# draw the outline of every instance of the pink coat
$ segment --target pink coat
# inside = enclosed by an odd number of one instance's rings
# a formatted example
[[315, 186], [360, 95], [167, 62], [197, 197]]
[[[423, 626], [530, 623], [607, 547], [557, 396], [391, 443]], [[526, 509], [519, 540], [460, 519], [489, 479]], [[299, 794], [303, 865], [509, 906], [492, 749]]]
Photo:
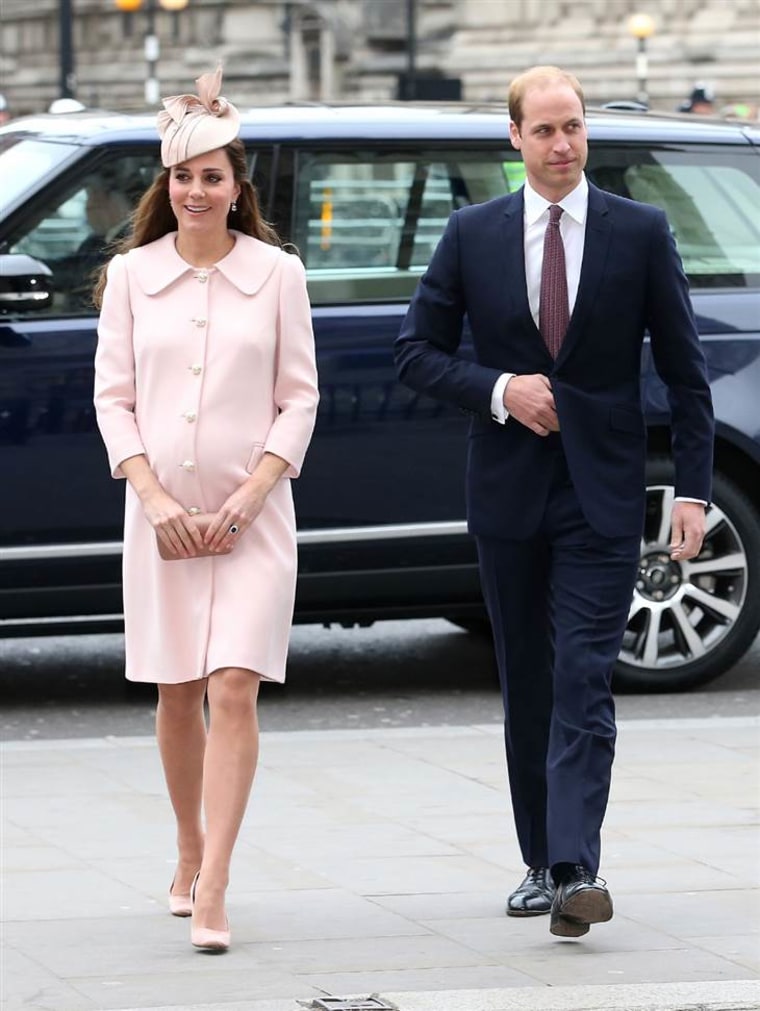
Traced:
[[291, 465], [270, 494], [260, 515], [228, 556], [162, 561], [159, 556], [154, 533], [131, 486], [126, 489], [123, 574], [127, 679], [175, 684], [203, 677], [224, 666], [248, 668], [271, 680], [283, 682], [296, 579], [296, 534], [290, 479], [298, 476], [313, 429], [318, 398], [313, 336], [304, 269], [299, 258], [237, 232], [234, 249], [210, 270], [192, 268], [176, 253], [174, 232], [150, 244], [115, 257], [109, 266], [95, 361], [95, 406], [113, 477], [122, 477], [121, 461], [143, 452], [164, 488], [189, 510], [216, 511], [253, 470], [262, 453], [271, 451]]

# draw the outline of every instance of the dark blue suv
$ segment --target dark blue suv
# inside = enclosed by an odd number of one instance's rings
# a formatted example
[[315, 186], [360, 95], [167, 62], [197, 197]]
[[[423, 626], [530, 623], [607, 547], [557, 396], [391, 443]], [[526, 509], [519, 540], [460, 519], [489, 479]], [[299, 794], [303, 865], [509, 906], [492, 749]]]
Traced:
[[[505, 108], [398, 104], [381, 107], [294, 106], [254, 110], [243, 116], [243, 135], [266, 216], [297, 246], [307, 266], [319, 361], [321, 401], [316, 433], [302, 477], [296, 484], [300, 551], [297, 621], [368, 622], [386, 617], [443, 616], [472, 629], [484, 625], [474, 550], [464, 524], [463, 471], [468, 419], [397, 384], [391, 349], [410, 296], [453, 209], [511, 191], [523, 182], [523, 165], [509, 143]], [[129, 211], [158, 168], [158, 145], [152, 117], [103, 114], [29, 118], [0, 129], [0, 476], [0, 635], [119, 628], [122, 486], [110, 479], [91, 404], [96, 317], [89, 303], [90, 275], [128, 226]], [[706, 681], [724, 672], [752, 643], [760, 626], [760, 135], [746, 125], [602, 110], [589, 112], [589, 178], [606, 189], [665, 209], [688, 273], [710, 372], [717, 419], [715, 494], [700, 558], [673, 568], [668, 558], [668, 519], [672, 494], [667, 402], [647, 351], [642, 360], [642, 390], [649, 426], [650, 465], [648, 507], [638, 583], [616, 675], [620, 686], [677, 689]]]

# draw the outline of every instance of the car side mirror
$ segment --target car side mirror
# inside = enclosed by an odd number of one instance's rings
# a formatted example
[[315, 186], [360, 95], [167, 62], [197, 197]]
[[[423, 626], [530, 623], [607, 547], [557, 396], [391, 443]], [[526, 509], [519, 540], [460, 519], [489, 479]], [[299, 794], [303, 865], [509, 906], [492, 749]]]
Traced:
[[41, 311], [51, 306], [53, 295], [53, 273], [44, 263], [25, 254], [1, 254], [0, 259], [0, 316], [23, 310]]

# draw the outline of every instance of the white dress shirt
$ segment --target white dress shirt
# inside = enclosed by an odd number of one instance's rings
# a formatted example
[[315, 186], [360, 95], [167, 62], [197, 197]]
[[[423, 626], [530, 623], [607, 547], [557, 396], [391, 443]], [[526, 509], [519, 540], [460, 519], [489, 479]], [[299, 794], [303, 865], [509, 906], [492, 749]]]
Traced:
[[[544, 238], [549, 219], [549, 208], [553, 205], [534, 190], [526, 179], [524, 186], [524, 251], [527, 291], [530, 310], [537, 327], [539, 326], [539, 307]], [[565, 252], [569, 312], [572, 316], [578, 289], [585, 242], [585, 231], [588, 202], [588, 184], [584, 174], [577, 186], [559, 202], [564, 212], [560, 219], [560, 230]], [[503, 396], [508, 382], [514, 374], [504, 372], [493, 387], [491, 402], [492, 419], [504, 425], [509, 415], [504, 405]]]

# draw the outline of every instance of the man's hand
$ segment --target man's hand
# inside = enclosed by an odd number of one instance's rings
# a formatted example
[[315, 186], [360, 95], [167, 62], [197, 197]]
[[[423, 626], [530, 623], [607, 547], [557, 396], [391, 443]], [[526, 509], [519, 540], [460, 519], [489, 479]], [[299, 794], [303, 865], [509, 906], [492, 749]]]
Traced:
[[673, 506], [671, 528], [671, 559], [675, 561], [682, 561], [695, 558], [701, 550], [706, 528], [705, 519], [705, 507], [700, 503], [676, 501]]
[[546, 436], [551, 432], [559, 432], [559, 425], [551, 386], [547, 377], [542, 374], [531, 374], [527, 375], [516, 375], [508, 381], [504, 394], [504, 406], [511, 416], [539, 436]]

